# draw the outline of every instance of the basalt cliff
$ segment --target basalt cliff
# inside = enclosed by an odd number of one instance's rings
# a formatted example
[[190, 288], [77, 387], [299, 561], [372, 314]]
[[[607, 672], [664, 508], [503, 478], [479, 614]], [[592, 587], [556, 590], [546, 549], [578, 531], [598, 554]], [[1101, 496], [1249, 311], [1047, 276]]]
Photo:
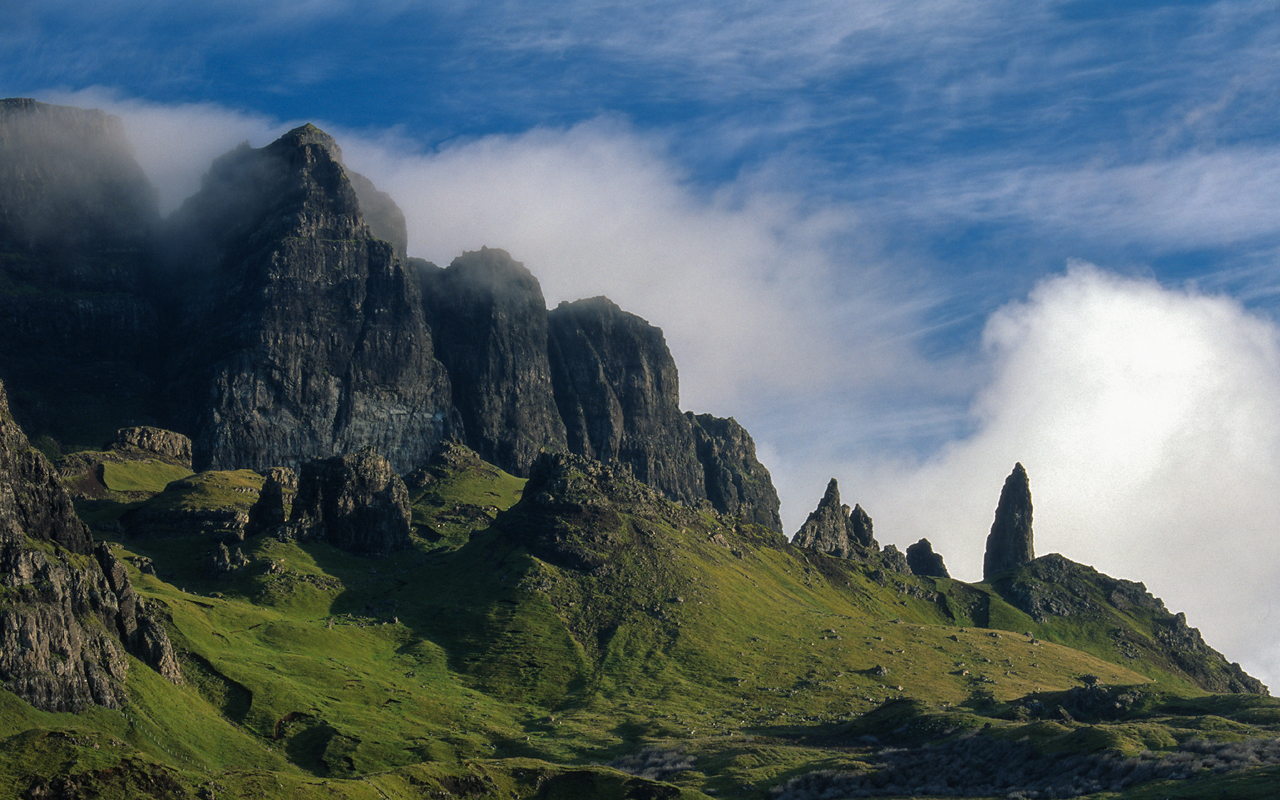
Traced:
[[681, 412], [676, 367], [660, 330], [602, 298], [567, 303], [548, 313], [537, 279], [503, 250], [464, 253], [445, 268], [405, 257], [405, 219], [392, 200], [343, 164], [339, 144], [314, 126], [302, 126], [260, 150], [243, 145], [213, 163], [199, 192], [167, 219], [159, 218], [153, 192], [131, 155], [118, 122], [103, 114], [21, 100], [0, 101], [0, 322], [0, 375], [14, 387], [14, 412], [35, 434], [61, 446], [96, 445], [123, 424], [155, 424], [190, 436], [197, 468], [270, 468], [374, 448], [402, 473], [420, 467], [446, 440], [457, 439], [502, 468], [524, 476], [541, 450], [574, 452], [625, 465], [672, 499], [702, 504], [780, 529], [776, 492], [747, 432], [731, 420]]

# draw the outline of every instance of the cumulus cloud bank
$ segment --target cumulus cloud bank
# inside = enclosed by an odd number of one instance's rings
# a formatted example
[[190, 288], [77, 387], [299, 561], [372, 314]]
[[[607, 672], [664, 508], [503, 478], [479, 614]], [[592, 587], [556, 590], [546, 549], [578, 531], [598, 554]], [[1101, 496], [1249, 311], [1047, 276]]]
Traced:
[[1280, 338], [1274, 323], [1252, 315], [1231, 299], [1166, 288], [1151, 280], [1120, 277], [1078, 262], [1065, 273], [1042, 282], [1026, 301], [1008, 304], [989, 319], [983, 339], [991, 377], [972, 405], [977, 431], [919, 464], [893, 464], [871, 459], [847, 466], [859, 489], [854, 497], [871, 512], [884, 539], [905, 544], [927, 535], [960, 579], [979, 580], [983, 547], [1004, 476], [1020, 460], [1031, 478], [1037, 554], [1058, 552], [1112, 575], [1141, 581], [1206, 632], [1209, 642], [1272, 683], [1280, 676], [1280, 648], [1276, 645], [1274, 588], [1280, 581], [1280, 494]]

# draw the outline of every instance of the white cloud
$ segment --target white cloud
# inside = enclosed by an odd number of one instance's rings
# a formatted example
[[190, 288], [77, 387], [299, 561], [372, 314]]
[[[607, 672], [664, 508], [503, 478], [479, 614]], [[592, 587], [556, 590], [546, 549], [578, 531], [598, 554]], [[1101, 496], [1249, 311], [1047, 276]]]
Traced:
[[909, 296], [871, 262], [852, 270], [836, 261], [839, 244], [860, 228], [859, 217], [846, 207], [806, 208], [796, 196], [775, 192], [742, 179], [708, 194], [688, 184], [660, 139], [642, 135], [618, 120], [605, 118], [562, 129], [537, 129], [518, 135], [485, 137], [422, 155], [406, 154], [397, 144], [341, 136], [348, 162], [397, 199], [409, 220], [411, 252], [446, 266], [460, 252], [485, 245], [506, 248], [539, 278], [549, 303], [602, 294], [663, 329], [680, 366], [683, 405], [727, 416], [752, 397], [828, 390], [853, 374], [887, 382], [912, 355], [911, 336], [930, 295]]
[[980, 579], [982, 553], [1002, 481], [1017, 460], [1026, 466], [1032, 483], [1037, 554], [1056, 552], [1112, 575], [1141, 581], [1206, 632], [1209, 643], [1273, 682], [1280, 677], [1274, 589], [1280, 580], [1280, 426], [1280, 342], [1275, 324], [1251, 315], [1230, 299], [1164, 288], [1152, 281], [1121, 278], [1077, 263], [1063, 275], [1044, 281], [1026, 302], [1008, 304], [990, 319], [984, 336], [993, 376], [972, 407], [978, 431], [918, 465], [870, 460], [846, 466], [860, 501], [872, 515], [882, 539], [904, 545], [928, 536], [958, 578]]
[[41, 102], [104, 110], [121, 118], [137, 159], [159, 194], [162, 213], [168, 213], [200, 188], [200, 181], [213, 160], [245, 140], [257, 147], [265, 145], [295, 125], [272, 119], [264, 115], [230, 109], [215, 103], [191, 103], [162, 105], [124, 96], [110, 88], [92, 87], [75, 91], [52, 91], [40, 93]]

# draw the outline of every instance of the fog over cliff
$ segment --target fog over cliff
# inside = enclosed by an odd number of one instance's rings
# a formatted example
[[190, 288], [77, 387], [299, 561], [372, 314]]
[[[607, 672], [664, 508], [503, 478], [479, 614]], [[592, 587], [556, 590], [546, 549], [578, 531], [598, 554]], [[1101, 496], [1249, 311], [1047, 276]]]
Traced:
[[[426, 152], [393, 131], [343, 129], [310, 119], [337, 137], [348, 164], [393, 196], [408, 217], [410, 254], [441, 263], [484, 245], [505, 248], [537, 277], [549, 304], [603, 294], [663, 329], [680, 370], [683, 408], [734, 416], [750, 430], [781, 494], [786, 531], [794, 532], [834, 475], [847, 502], [868, 510], [880, 542], [904, 546], [926, 535], [958, 579], [979, 580], [982, 548], [1004, 475], [1020, 460], [1030, 475], [1038, 553], [1058, 552], [1117, 576], [1141, 581], [1202, 629], [1208, 642], [1274, 687], [1280, 682], [1280, 646], [1275, 642], [1271, 590], [1280, 578], [1280, 500], [1280, 337], [1275, 322], [1231, 299], [1190, 285], [1161, 284], [1127, 263], [1087, 265], [1061, 253], [1062, 272], [1007, 295], [988, 294], [983, 277], [937, 279], [925, 254], [889, 246], [874, 208], [814, 204], [788, 191], [765, 170], [737, 175], [712, 193], [689, 185], [662, 137], [638, 132], [619, 119], [604, 117], [573, 126], [457, 141]], [[167, 213], [196, 188], [210, 160], [243, 140], [259, 147], [300, 121], [267, 119], [210, 105], [156, 106], [95, 91], [40, 98], [120, 114]]]

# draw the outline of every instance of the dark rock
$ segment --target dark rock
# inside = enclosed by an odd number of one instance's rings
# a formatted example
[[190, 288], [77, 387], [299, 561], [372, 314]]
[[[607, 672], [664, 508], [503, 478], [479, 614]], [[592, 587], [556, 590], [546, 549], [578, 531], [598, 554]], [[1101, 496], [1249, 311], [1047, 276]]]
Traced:
[[141, 538], [181, 535], [199, 535], [225, 542], [239, 542], [244, 540], [249, 520], [249, 513], [238, 508], [218, 507], [169, 507], [165, 496], [197, 489], [190, 478], [171, 482], [159, 497], [162, 502], [150, 503], [121, 515], [120, 522], [130, 536]]
[[817, 508], [811, 513], [792, 539], [792, 545], [815, 550], [842, 558], [858, 560], [887, 571], [904, 574], [912, 574], [907, 557], [891, 544], [882, 550], [873, 535], [872, 518], [858, 505], [852, 510], [841, 503], [837, 480], [832, 478]]
[[692, 425], [680, 410], [677, 369], [660, 330], [637, 316], [627, 313], [604, 297], [559, 304], [549, 315], [549, 347], [555, 398], [566, 428], [569, 451], [607, 463], [617, 461], [628, 465], [639, 480], [652, 485], [670, 498], [691, 504], [707, 498], [704, 469], [697, 459]]
[[248, 565], [249, 561], [238, 547], [233, 553], [225, 544], [220, 542], [210, 555], [210, 572], [215, 579], [225, 579], [231, 577], [238, 570]]
[[161, 456], [168, 460], [182, 465], [190, 469], [192, 465], [192, 447], [190, 439], [184, 435], [154, 427], [140, 426], [120, 429], [111, 448], [118, 450], [136, 450]]
[[689, 411], [685, 416], [692, 424], [696, 447], [696, 456], [703, 468], [707, 499], [717, 511], [781, 532], [780, 502], [768, 471], [757, 459], [754, 442], [746, 430], [732, 418], [723, 419], [707, 414], [696, 415]]
[[658, 520], [669, 527], [678, 528], [688, 524], [694, 515], [689, 509], [664, 499], [652, 487], [637, 480], [625, 464], [606, 464], [594, 459], [567, 453], [542, 453], [535, 462], [519, 502], [496, 520], [496, 525], [538, 557], [557, 565], [586, 572], [604, 568], [618, 559], [621, 552], [637, 544], [634, 526], [627, 523], [622, 515]]
[[873, 527], [871, 517], [858, 505], [851, 511], [848, 506], [841, 504], [837, 480], [832, 478], [817, 508], [809, 516], [793, 538], [792, 543], [797, 546], [813, 549], [843, 558], [866, 558], [879, 552], [880, 548], [872, 533]]
[[906, 555], [897, 549], [894, 545], [890, 544], [885, 546], [880, 553], [880, 562], [886, 570], [903, 574], [913, 574]]
[[1032, 504], [1027, 473], [1021, 464], [1017, 463], [1003, 486], [991, 531], [987, 539], [983, 575], [987, 581], [1002, 573], [1030, 562], [1034, 559], [1032, 524]]
[[556, 406], [547, 351], [547, 310], [540, 286], [532, 274], [503, 250], [484, 248], [458, 257], [445, 269], [427, 273], [424, 293], [440, 359], [449, 373], [453, 402], [461, 415], [467, 444], [484, 459], [515, 474], [525, 475], [541, 449], [566, 449], [565, 427]]
[[871, 517], [856, 503], [854, 509], [850, 512], [848, 522], [848, 534], [851, 542], [861, 547], [874, 549], [879, 546], [873, 535], [873, 525]]
[[945, 566], [942, 556], [934, 552], [930, 543], [927, 539], [923, 538], [914, 544], [907, 547], [906, 557], [912, 573], [921, 576], [948, 578], [949, 574]]
[[309, 462], [302, 467], [288, 528], [298, 539], [319, 539], [341, 549], [364, 555], [385, 554], [408, 548], [411, 515], [407, 488], [387, 459], [367, 447], [358, 453]]
[[119, 119], [99, 111], [44, 104], [28, 99], [0, 99], [0, 207], [0, 240], [27, 250], [75, 250], [88, 251], [144, 248], [158, 218], [157, 197], [134, 158]]
[[296, 474], [291, 468], [277, 467], [266, 471], [263, 485], [258, 499], [249, 510], [245, 531], [246, 537], [269, 532], [286, 523], [288, 518], [287, 511], [297, 490], [297, 481]]
[[407, 226], [403, 212], [389, 195], [381, 191], [366, 177], [347, 168], [346, 174], [357, 196], [364, 219], [374, 237], [390, 243], [397, 257], [403, 261], [407, 259]]
[[357, 196], [333, 139], [312, 126], [302, 126], [263, 149], [242, 147], [214, 162], [201, 190], [173, 215], [167, 234], [167, 254], [173, 263], [168, 277], [178, 318], [171, 322], [182, 345], [174, 354], [173, 405], [186, 405], [186, 423], [193, 431], [196, 467], [266, 469], [374, 446], [402, 471], [415, 467], [459, 425], [445, 369], [436, 359], [416, 278], [408, 276], [392, 245], [378, 239], [365, 223]]
[[851, 538], [850, 525], [851, 513], [849, 507], [841, 504], [837, 479], [832, 478], [817, 508], [812, 512], [792, 539], [793, 545], [813, 549], [843, 558], [851, 558], [862, 554], [862, 548]]
[[[0, 590], [6, 599], [0, 610], [0, 684], [37, 708], [50, 711], [77, 711], [94, 704], [116, 709], [128, 701], [125, 691], [126, 646], [154, 666], [165, 666], [136, 648], [139, 629], [149, 617], [141, 613], [126, 571], [105, 546], [94, 547], [90, 533], [74, 513], [69, 496], [59, 483], [55, 471], [42, 454], [32, 448], [10, 414], [4, 387], [0, 383]], [[157, 639], [161, 650], [168, 637]]]

